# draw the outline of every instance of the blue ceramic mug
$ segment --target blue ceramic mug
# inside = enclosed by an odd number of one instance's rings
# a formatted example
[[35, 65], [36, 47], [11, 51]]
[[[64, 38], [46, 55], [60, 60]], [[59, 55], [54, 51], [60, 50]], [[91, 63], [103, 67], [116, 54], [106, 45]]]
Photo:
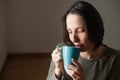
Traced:
[[72, 46], [62, 46], [62, 55], [64, 63], [64, 68], [67, 69], [67, 64], [69, 64], [73, 65], [72, 61], [70, 60], [73, 58], [77, 61], [79, 57], [80, 53], [80, 48], [79, 48]]

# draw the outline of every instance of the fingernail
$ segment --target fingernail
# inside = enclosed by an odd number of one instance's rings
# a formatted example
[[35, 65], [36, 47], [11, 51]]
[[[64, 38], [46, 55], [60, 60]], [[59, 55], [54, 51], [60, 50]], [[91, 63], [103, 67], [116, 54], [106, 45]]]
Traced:
[[72, 58], [71, 61], [74, 61], [74, 58]]

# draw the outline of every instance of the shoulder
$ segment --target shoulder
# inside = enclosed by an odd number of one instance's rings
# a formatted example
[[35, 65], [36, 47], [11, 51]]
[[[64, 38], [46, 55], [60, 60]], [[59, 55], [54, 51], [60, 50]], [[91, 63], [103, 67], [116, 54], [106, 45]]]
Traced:
[[117, 50], [110, 47], [106, 46], [106, 49], [105, 54], [108, 55], [110, 56], [108, 57], [112, 56], [116, 57], [120, 57], [120, 51]]
[[111, 61], [112, 64], [113, 62], [113, 65], [117, 65], [117, 67], [120, 63], [120, 51], [117, 50], [109, 47], [107, 45], [106, 49], [106, 53], [105, 54], [107, 55], [108, 59], [106, 59]]
[[120, 78], [119, 73], [120, 75], [120, 51], [114, 49], [109, 47], [107, 47], [108, 48], [107, 51], [108, 49], [107, 53], [108, 51], [107, 55], [108, 53], [109, 57], [107, 60], [108, 61], [109, 59], [110, 70], [109, 75], [108, 79], [109, 78], [108, 80], [119, 80]]
[[110, 64], [111, 64], [111, 66], [117, 63], [120, 63], [120, 52], [115, 49], [111, 48], [112, 47], [105, 46], [106, 48], [103, 58], [105, 61], [106, 62]]

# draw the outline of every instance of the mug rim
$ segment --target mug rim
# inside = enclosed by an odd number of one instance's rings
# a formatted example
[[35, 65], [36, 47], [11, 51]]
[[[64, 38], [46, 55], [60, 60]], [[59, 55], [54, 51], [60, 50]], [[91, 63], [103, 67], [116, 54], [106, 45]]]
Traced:
[[74, 48], [78, 48], [80, 47], [71, 46], [63, 45], [65, 46], [61, 46], [64, 47]]

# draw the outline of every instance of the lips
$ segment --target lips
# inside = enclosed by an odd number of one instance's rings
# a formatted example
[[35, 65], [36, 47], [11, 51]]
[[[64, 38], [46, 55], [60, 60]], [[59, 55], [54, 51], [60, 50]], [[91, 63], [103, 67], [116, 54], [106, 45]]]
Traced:
[[74, 47], [81, 48], [81, 45], [74, 45], [76, 46]]

